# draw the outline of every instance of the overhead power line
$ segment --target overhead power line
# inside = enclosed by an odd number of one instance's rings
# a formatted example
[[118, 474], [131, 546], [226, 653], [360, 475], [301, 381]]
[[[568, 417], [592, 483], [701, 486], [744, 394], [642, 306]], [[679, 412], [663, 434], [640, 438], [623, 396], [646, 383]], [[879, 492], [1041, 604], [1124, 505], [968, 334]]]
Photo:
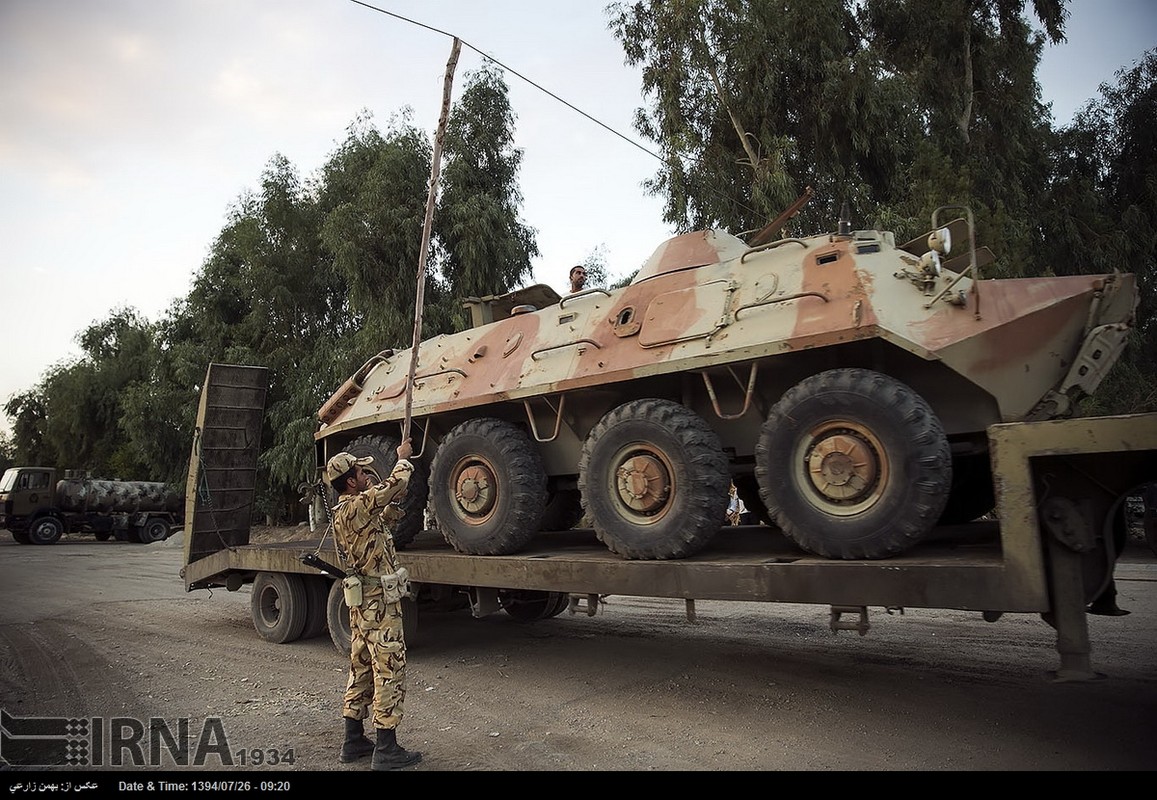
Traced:
[[[360, 0], [350, 1], [371, 10], [458, 41], [464, 46], [557, 101], [619, 138], [665, 165], [670, 164], [668, 160], [554, 93], [468, 42], [460, 36]], [[748, 205], [717, 190], [707, 187], [700, 187], [707, 192], [717, 196], [736, 207], [747, 211], [754, 212]], [[672, 149], [672, 155], [681, 161], [685, 159], [694, 162], [700, 160]], [[689, 174], [680, 166], [679, 175], [684, 182], [688, 182]], [[697, 183], [692, 179], [689, 183]]]
[[564, 99], [475, 46], [459, 36], [398, 14], [372, 5], [361, 0], [351, 0], [353, 3], [442, 35], [452, 39], [456, 38], [466, 47], [532, 86], [628, 143], [659, 161], [665, 163], [665, 159], [647, 148]]

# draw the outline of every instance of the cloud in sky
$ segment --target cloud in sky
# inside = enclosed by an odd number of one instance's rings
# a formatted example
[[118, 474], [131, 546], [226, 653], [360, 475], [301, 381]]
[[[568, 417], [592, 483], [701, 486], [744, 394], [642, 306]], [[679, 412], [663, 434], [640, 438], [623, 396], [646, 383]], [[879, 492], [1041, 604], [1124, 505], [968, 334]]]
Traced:
[[[274, 154], [284, 155], [305, 176], [320, 168], [360, 112], [369, 110], [380, 128], [409, 108], [414, 122], [432, 132], [438, 116], [450, 39], [345, 0], [100, 0], [0, 0], [0, 273], [4, 313], [0, 402], [34, 385], [49, 366], [76, 355], [75, 334], [116, 308], [130, 305], [153, 320], [184, 295], [235, 199], [258, 185], [262, 170]], [[649, 156], [508, 73], [522, 162], [523, 219], [538, 231], [542, 256], [535, 264], [535, 279], [563, 289], [568, 268], [604, 245], [612, 276], [632, 272], [669, 234], [658, 199], [645, 197], [641, 186], [658, 164]], [[630, 119], [642, 101], [637, 71], [624, 66], [622, 50], [608, 31], [600, 0], [445, 0], [438, 2], [379, 0], [374, 5], [453, 33], [623, 134], [634, 137]], [[1157, 12], [1150, 0], [1076, 0], [1066, 45], [1047, 48], [1039, 77], [1061, 123], [1118, 69], [1157, 43]], [[464, 48], [454, 86], [484, 62], [478, 54]]]

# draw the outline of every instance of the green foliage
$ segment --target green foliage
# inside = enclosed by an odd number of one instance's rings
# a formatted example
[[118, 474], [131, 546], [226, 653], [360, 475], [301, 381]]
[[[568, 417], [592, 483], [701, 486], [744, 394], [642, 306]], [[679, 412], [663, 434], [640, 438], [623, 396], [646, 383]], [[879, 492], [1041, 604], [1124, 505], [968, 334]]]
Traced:
[[12, 431], [11, 444], [14, 460], [23, 465], [52, 465], [55, 461], [55, 455], [48, 451], [44, 441], [44, 432], [46, 425], [46, 413], [43, 383], [25, 392], [15, 394], [5, 403], [4, 410], [6, 414], [12, 421]]
[[[440, 270], [448, 296], [456, 298], [502, 294], [516, 287], [531, 275], [531, 260], [539, 255], [534, 230], [520, 220], [521, 193], [517, 181], [523, 153], [513, 145], [515, 119], [501, 71], [489, 66], [466, 75], [462, 94], [449, 117], [443, 145], [445, 166], [441, 174], [441, 195], [433, 226], [443, 253]], [[467, 321], [460, 308], [448, 309], [460, 328]]]
[[15, 457], [15, 450], [10, 436], [0, 432], [0, 475], [9, 468], [17, 465]]
[[[38, 387], [10, 398], [4, 409], [13, 420], [13, 435], [2, 453], [20, 461], [86, 469], [107, 477], [161, 480], [184, 486], [201, 383], [211, 362], [266, 366], [271, 375], [258, 476], [257, 512], [274, 522], [300, 519], [298, 485], [313, 478], [316, 412], [355, 369], [383, 348], [408, 348], [413, 339], [419, 255], [433, 148], [404, 112], [381, 133], [364, 112], [350, 125], [345, 137], [314, 177], [305, 181], [285, 158], [275, 154], [261, 175], [259, 188], [236, 199], [187, 296], [176, 301], [157, 324], [147, 323], [131, 310], [119, 310], [78, 335], [84, 357], [48, 370]], [[517, 177], [522, 153], [513, 148], [513, 116], [500, 72], [483, 70], [468, 77], [461, 100], [453, 107], [445, 143], [445, 189], [434, 232], [424, 296], [423, 337], [453, 329], [463, 294], [504, 292], [530, 274], [530, 260], [538, 253], [533, 230], [520, 222]]]
[[1096, 397], [1085, 403], [1087, 413], [1120, 413], [1157, 410], [1157, 49], [1146, 52], [1132, 68], [1118, 71], [1115, 82], [1101, 85], [1099, 97], [1088, 102], [1069, 127], [1057, 132], [1054, 153], [1055, 167], [1045, 204], [1049, 211], [1040, 225], [1041, 247], [1056, 272], [1074, 274], [1118, 271], [1134, 273], [1140, 297], [1135, 328], [1121, 363], [1111, 373]]
[[361, 360], [347, 356], [347, 375], [369, 355], [385, 347], [404, 348], [411, 343], [416, 278], [430, 169], [431, 147], [424, 135], [403, 116], [383, 136], [371, 124], [367, 115], [351, 126], [347, 138], [323, 168], [317, 203], [322, 217], [320, 235], [331, 270], [344, 289], [344, 307], [335, 308], [332, 332], [340, 338], [351, 336], [351, 353], [362, 354]]
[[606, 259], [606, 247], [603, 243], [590, 252], [580, 265], [584, 268], [587, 274], [586, 288], [607, 287], [609, 282]]
[[[665, 198], [664, 217], [681, 230], [718, 226], [738, 231], [761, 227], [811, 185], [818, 195], [792, 224], [800, 233], [833, 228], [843, 201], [851, 205], [854, 222], [892, 229], [902, 241], [926, 230], [933, 207], [964, 202], [976, 212], [981, 238], [1000, 258], [988, 276], [1135, 272], [1142, 298], [1131, 346], [1085, 413], [1157, 410], [1157, 56], [1153, 52], [1105, 86], [1068, 128], [1052, 130], [1034, 76], [1043, 40], [1028, 26], [1024, 0], [833, 0], [780, 4], [725, 0], [642, 0], [610, 6], [610, 23], [630, 63], [641, 66], [648, 108], [638, 112], [638, 130], [659, 145], [666, 159], [649, 186]], [[272, 156], [255, 189], [237, 198], [189, 289], [156, 324], [122, 308], [79, 332], [82, 357], [49, 368], [36, 386], [12, 396], [2, 408], [13, 422], [11, 438], [0, 438], [0, 461], [82, 468], [107, 477], [160, 480], [184, 486], [199, 393], [209, 362], [261, 365], [272, 370], [259, 475], [258, 511], [276, 522], [301, 519], [297, 486], [313, 477], [316, 412], [343, 381], [376, 352], [411, 346], [422, 231], [433, 147], [405, 110], [380, 131], [363, 112], [317, 172], [306, 179], [281, 155]], [[463, 324], [462, 297], [506, 292], [525, 280], [538, 253], [534, 230], [519, 219], [521, 151], [514, 146], [515, 117], [501, 70], [486, 68], [467, 75], [445, 132], [441, 186], [427, 258], [422, 337], [448, 332]], [[1031, 9], [1053, 42], [1064, 38], [1063, 0], [1035, 0]], [[584, 260], [592, 286], [622, 287], [632, 278], [608, 276], [602, 246]]]
[[131, 308], [113, 311], [107, 319], [95, 322], [77, 336], [83, 354], [78, 358], [49, 370], [36, 389], [12, 398], [5, 409], [14, 420], [14, 456], [25, 463], [37, 463], [67, 469], [86, 469], [98, 477], [151, 479], [135, 445], [127, 436], [121, 426], [125, 393], [152, 380], [151, 355], [154, 345], [154, 326], [141, 318]]
[[[811, 185], [816, 196], [791, 224], [804, 233], [833, 229], [844, 201], [849, 204], [854, 225], [887, 220], [902, 238], [925, 230], [934, 207], [967, 203], [975, 211], [982, 239], [994, 243], [1005, 274], [1032, 274], [1031, 220], [1037, 188], [1047, 176], [1047, 109], [1041, 104], [1035, 72], [1043, 42], [1023, 16], [1024, 0], [817, 0], [807, 3], [750, 3], [739, 0], [640, 0], [608, 7], [610, 27], [622, 44], [628, 63], [641, 66], [649, 106], [636, 114], [639, 133], [659, 144], [668, 159], [648, 187], [666, 198], [665, 219], [682, 231], [716, 226], [738, 231], [760, 228]], [[1036, 0], [1032, 7], [1053, 40], [1063, 39], [1064, 0]]]
[[[978, 239], [998, 256], [985, 278], [1133, 271], [1141, 293], [1136, 335], [1122, 363], [1089, 408], [1125, 411], [1152, 407], [1157, 359], [1157, 271], [1153, 262], [1157, 237], [1157, 65], [1152, 52], [1109, 84], [1069, 128], [1054, 132], [1035, 75], [1044, 43], [1064, 41], [1066, 0], [817, 0], [813, 2], [752, 3], [741, 0], [632, 0], [607, 6], [609, 28], [622, 44], [627, 63], [641, 67], [647, 107], [637, 110], [636, 130], [659, 146], [666, 160], [647, 187], [665, 199], [664, 219], [683, 231], [714, 226], [736, 231], [757, 229], [781, 211], [808, 185], [817, 194], [791, 225], [802, 233], [832, 229], [843, 201], [850, 205], [853, 223], [893, 230], [901, 242], [927, 231], [933, 208], [966, 204], [975, 214]], [[1030, 13], [1044, 32], [1034, 32]]]

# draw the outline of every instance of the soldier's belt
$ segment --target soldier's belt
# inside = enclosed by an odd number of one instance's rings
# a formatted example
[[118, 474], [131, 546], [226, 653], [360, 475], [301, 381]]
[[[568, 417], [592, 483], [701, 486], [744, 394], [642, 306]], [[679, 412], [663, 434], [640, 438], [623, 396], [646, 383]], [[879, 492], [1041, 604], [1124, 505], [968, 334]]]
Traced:
[[351, 577], [357, 578], [363, 587], [379, 588], [383, 590], [386, 602], [399, 602], [402, 598], [410, 596], [411, 592], [407, 569], [400, 566], [396, 571], [379, 576], [374, 576], [359, 574]]

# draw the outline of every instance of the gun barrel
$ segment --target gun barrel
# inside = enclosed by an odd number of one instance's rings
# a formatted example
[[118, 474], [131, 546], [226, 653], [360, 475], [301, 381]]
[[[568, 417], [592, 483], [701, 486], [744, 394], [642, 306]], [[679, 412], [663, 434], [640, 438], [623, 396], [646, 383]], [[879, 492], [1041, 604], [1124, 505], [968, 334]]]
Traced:
[[314, 567], [320, 571], [338, 579], [344, 579], [347, 575], [345, 571], [325, 561], [312, 552], [301, 556], [300, 560], [308, 566]]

